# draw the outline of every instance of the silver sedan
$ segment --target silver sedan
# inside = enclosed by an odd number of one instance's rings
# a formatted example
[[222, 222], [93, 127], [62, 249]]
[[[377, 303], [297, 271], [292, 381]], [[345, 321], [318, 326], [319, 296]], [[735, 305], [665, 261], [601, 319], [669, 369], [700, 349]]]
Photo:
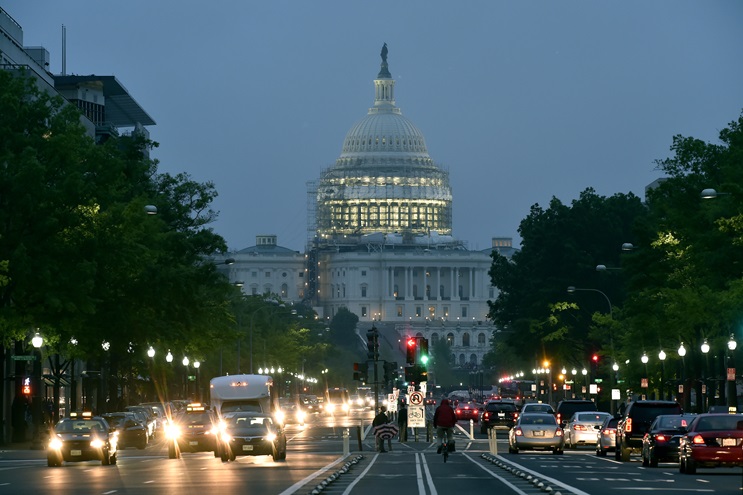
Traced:
[[565, 426], [565, 443], [568, 448], [573, 449], [581, 445], [596, 445], [599, 431], [606, 418], [611, 417], [611, 414], [604, 412], [591, 412], [583, 411], [574, 413]]
[[525, 413], [520, 415], [515, 425], [509, 432], [509, 453], [517, 454], [521, 450], [546, 450], [551, 451], [555, 454], [563, 454], [564, 450], [564, 437], [563, 430], [559, 425], [554, 415], [546, 413]]

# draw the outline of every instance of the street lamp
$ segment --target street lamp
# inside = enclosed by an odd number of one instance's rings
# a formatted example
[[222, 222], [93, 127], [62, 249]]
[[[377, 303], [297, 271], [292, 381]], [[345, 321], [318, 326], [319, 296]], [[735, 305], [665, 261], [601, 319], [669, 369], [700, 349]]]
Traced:
[[661, 362], [662, 368], [660, 387], [661, 394], [661, 400], [665, 400], [664, 380], [665, 378], [665, 360], [667, 356], [664, 350], [662, 348], [657, 356]]
[[710, 346], [707, 339], [705, 338], [702, 343], [700, 349], [704, 356], [704, 371], [702, 379], [703, 392], [704, 398], [701, 410], [703, 412], [708, 409], [709, 397], [709, 388], [707, 382], [709, 371], [709, 356]]
[[166, 357], [166, 361], [171, 364], [174, 358], [169, 348]]
[[728, 351], [727, 370], [727, 379], [726, 384], [727, 388], [726, 393], [728, 409], [731, 412], [737, 412], [737, 396], [736, 377], [734, 352], [737, 347], [737, 343], [734, 338], [734, 336], [731, 332], [727, 345], [729, 352]]
[[644, 365], [644, 371], [645, 369], [644, 378], [645, 382], [644, 387], [642, 387], [642, 383], [640, 388], [649, 388], [649, 383], [647, 365], [649, 359], [646, 353], [644, 351], [643, 354], [641, 358], [641, 361]]
[[682, 397], [683, 402], [682, 403], [685, 409], [686, 400], [685, 383], [686, 379], [685, 374], [685, 356], [687, 351], [682, 341], [678, 349], [678, 354], [681, 358], [682, 367], [681, 382], [678, 389], [679, 394], [683, 394]]
[[41, 440], [41, 416], [42, 412], [41, 403], [41, 348], [44, 342], [43, 339], [37, 331], [31, 341], [34, 348], [33, 371], [33, 381], [32, 388], [33, 392], [32, 417], [34, 429], [32, 439], [31, 450], [43, 450], [44, 446]]
[[149, 358], [154, 358], [156, 351], [155, 350], [151, 345], [147, 351], [147, 354]]

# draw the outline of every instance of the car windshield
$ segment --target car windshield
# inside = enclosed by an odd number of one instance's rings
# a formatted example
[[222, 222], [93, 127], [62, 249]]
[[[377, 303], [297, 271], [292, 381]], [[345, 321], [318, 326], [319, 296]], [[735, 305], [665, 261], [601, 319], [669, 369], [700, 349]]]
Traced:
[[655, 404], [651, 405], [646, 405], [637, 403], [631, 410], [630, 413], [634, 421], [650, 423], [659, 415], [667, 414], [671, 414], [675, 412], [681, 413], [680, 405], [676, 404], [660, 405]]
[[54, 430], [58, 433], [80, 433], [103, 432], [103, 426], [99, 421], [91, 420], [78, 420], [74, 421], [63, 421], [58, 424]]
[[743, 415], [723, 415], [703, 417], [699, 418], [698, 422], [695, 429], [697, 431], [728, 431], [732, 430], [743, 429]]
[[187, 413], [181, 418], [181, 423], [185, 425], [205, 425], [211, 423], [211, 416], [206, 413]]
[[612, 428], [616, 429], [619, 421], [619, 418], [613, 417], [607, 421], [604, 427], [607, 428]]
[[658, 418], [658, 423], [657, 421], [656, 427], [662, 429], [674, 429], [685, 428], [689, 425], [687, 419], [680, 416], [663, 416]]
[[551, 406], [547, 404], [528, 404], [530, 405], [525, 405], [524, 408], [530, 412], [541, 412], [552, 413], [553, 411]]
[[109, 424], [109, 425], [113, 427], [117, 427], [124, 423], [124, 422], [127, 418], [124, 416], [120, 416], [116, 415], [118, 416], [103, 416]]
[[263, 434], [270, 430], [272, 423], [271, 419], [267, 417], [246, 416], [242, 415], [236, 415], [226, 419], [226, 424], [228, 428], [246, 430], [254, 433]]
[[528, 414], [521, 417], [520, 424], [525, 425], [556, 425], [556, 420], [554, 416], [547, 414], [532, 415]]
[[582, 422], [591, 422], [599, 424], [603, 422], [607, 415], [608, 414], [602, 413], [581, 413], [576, 415], [576, 420]]
[[486, 410], [489, 412], [513, 412], [517, 410], [513, 404], [496, 403], [491, 403], [486, 405]]

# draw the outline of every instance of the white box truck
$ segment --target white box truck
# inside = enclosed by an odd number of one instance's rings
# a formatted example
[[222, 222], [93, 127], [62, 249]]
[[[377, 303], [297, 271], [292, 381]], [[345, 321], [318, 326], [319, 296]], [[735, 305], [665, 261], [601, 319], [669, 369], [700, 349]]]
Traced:
[[273, 388], [273, 381], [270, 376], [249, 374], [238, 374], [212, 378], [210, 382], [210, 402], [211, 408], [220, 418], [231, 412], [257, 412], [269, 414], [273, 414], [279, 410], [277, 397]]

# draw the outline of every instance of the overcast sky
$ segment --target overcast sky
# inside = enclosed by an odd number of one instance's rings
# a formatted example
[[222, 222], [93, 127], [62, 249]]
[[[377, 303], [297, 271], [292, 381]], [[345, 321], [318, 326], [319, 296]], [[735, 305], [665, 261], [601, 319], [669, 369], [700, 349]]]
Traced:
[[673, 135], [680, 134], [717, 142], [718, 132], [743, 111], [743, 2], [738, 0], [507, 1], [379, 0], [373, 2], [305, 0], [232, 1], [144, 0], [2, 0], [2, 6], [23, 28], [25, 46], [44, 46], [51, 54], [51, 72], [62, 72], [62, 24], [67, 28], [67, 74], [114, 75], [158, 124], [150, 127], [161, 172], [186, 172], [199, 182], [213, 181], [219, 194], [214, 206], [220, 213], [214, 228], [233, 250], [255, 245], [256, 234], [278, 234], [279, 244], [303, 252], [306, 238], [306, 181], [314, 180], [339, 157], [344, 136], [374, 102], [373, 81], [379, 71], [381, 46], [386, 41], [397, 106], [424, 134], [432, 160], [449, 170], [453, 192], [454, 235], [474, 249], [488, 248], [492, 237], [511, 237], [519, 244], [518, 226], [534, 203], [546, 207], [553, 195], [568, 204], [589, 186], [602, 195], [632, 192], [642, 197], [645, 186], [659, 177], [653, 160], [669, 157]]

